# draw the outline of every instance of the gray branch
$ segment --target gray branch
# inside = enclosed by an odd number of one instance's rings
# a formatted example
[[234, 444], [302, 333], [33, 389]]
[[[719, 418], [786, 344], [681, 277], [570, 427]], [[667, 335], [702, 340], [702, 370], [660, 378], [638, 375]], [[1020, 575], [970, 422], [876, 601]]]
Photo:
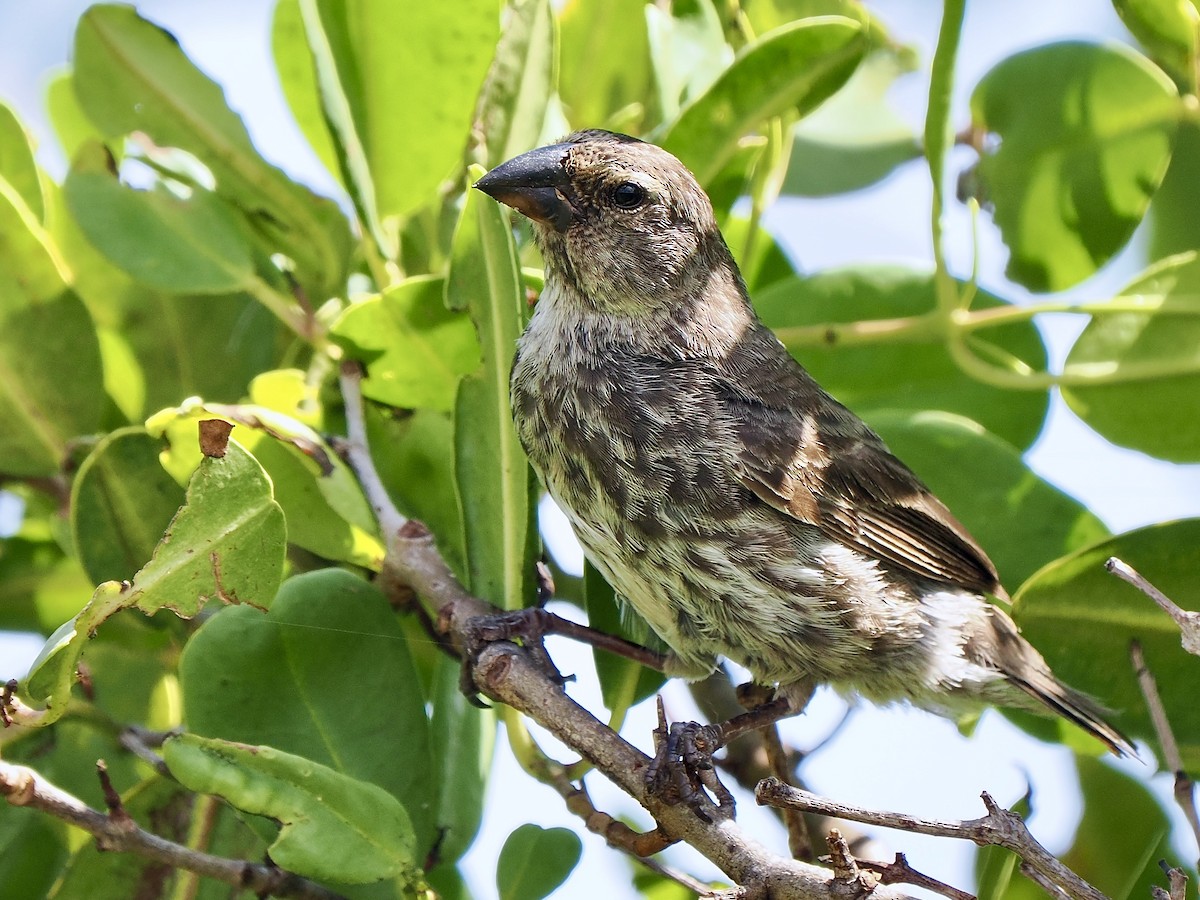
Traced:
[[1136, 570], [1117, 557], [1107, 559], [1105, 567], [1109, 572], [1137, 588], [1165, 611], [1176, 623], [1180, 630], [1182, 647], [1190, 654], [1200, 655], [1200, 612], [1182, 609]]
[[1052, 855], [1034, 838], [1018, 815], [1002, 807], [985, 791], [981, 796], [988, 815], [977, 819], [960, 822], [945, 822], [925, 819], [901, 813], [872, 811], [846, 805], [785, 785], [772, 777], [759, 784], [755, 794], [760, 805], [781, 806], [828, 815], [853, 821], [935, 836], [970, 840], [980, 846], [993, 845], [1004, 847], [1020, 856], [1023, 862], [1022, 870], [1052, 894], [1080, 900], [1106, 900], [1106, 896], [1084, 880]]
[[341, 896], [307, 879], [272, 866], [214, 856], [165, 839], [139, 827], [119, 803], [107, 814], [90, 808], [82, 801], [51, 783], [33, 769], [0, 760], [0, 794], [12, 805], [36, 809], [93, 834], [100, 850], [129, 852], [162, 864], [212, 878], [262, 896], [270, 895], [308, 900], [342, 900]]

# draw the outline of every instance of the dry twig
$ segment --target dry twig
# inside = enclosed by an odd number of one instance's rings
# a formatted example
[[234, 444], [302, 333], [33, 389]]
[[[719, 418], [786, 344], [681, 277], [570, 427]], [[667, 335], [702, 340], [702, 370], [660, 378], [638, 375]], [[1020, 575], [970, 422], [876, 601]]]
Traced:
[[1136, 570], [1117, 557], [1110, 557], [1105, 564], [1105, 568], [1111, 573], [1134, 586], [1161, 607], [1176, 623], [1180, 629], [1182, 646], [1189, 653], [1200, 656], [1200, 612], [1182, 609]]
[[789, 806], [807, 812], [817, 812], [854, 821], [929, 835], [970, 840], [979, 845], [998, 845], [1015, 853], [1023, 859], [1022, 871], [1053, 894], [1060, 894], [1079, 900], [1106, 900], [1105, 896], [1058, 860], [1035, 840], [1020, 816], [1000, 806], [986, 791], [981, 796], [988, 815], [977, 819], [960, 822], [941, 822], [898, 813], [866, 810], [839, 803], [785, 785], [773, 778], [767, 778], [756, 788], [756, 798], [760, 805]]
[[1166, 766], [1174, 775], [1174, 796], [1192, 830], [1198, 849], [1200, 849], [1200, 816], [1197, 811], [1194, 782], [1184, 768], [1180, 751], [1172, 729], [1159, 695], [1155, 678], [1146, 663], [1140, 643], [1135, 639], [1130, 646], [1131, 661], [1150, 714], [1151, 720], [1162, 751]]
[[139, 827], [127, 813], [100, 764], [101, 781], [109, 810], [108, 814], [90, 808], [82, 801], [52, 784], [32, 769], [0, 760], [0, 793], [10, 804], [39, 810], [92, 834], [101, 850], [129, 852], [174, 868], [186, 870], [265, 896], [269, 895], [307, 900], [340, 900], [341, 896], [309, 880], [270, 865], [257, 864], [214, 856], [162, 838]]

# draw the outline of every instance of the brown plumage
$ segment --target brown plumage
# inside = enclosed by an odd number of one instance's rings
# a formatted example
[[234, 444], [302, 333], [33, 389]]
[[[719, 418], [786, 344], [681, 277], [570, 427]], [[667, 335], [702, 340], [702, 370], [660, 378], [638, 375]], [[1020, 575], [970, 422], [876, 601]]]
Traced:
[[756, 316], [706, 196], [680, 161], [656, 146], [609, 132], [585, 131], [507, 162], [475, 185], [530, 217], [546, 264], [546, 286], [520, 344], [512, 372], [512, 403], [520, 439], [547, 488], [566, 513], [590, 560], [672, 649], [671, 672], [701, 678], [725, 655], [788, 695], [814, 679], [880, 702], [903, 700], [950, 715], [985, 701], [1056, 712], [1083, 727], [1121, 754], [1131, 747], [1091, 700], [1059, 682], [1008, 616], [986, 598], [1005, 595], [992, 562], [949, 511], [861, 420], [823, 391]]

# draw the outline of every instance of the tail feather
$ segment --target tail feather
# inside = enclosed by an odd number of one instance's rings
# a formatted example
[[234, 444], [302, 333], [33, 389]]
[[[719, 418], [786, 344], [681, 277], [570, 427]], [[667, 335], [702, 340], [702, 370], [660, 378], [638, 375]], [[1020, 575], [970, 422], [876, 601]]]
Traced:
[[1023, 690], [1042, 706], [1074, 723], [1103, 742], [1118, 756], [1138, 758], [1131, 740], [1106, 720], [1111, 713], [1093, 699], [1061, 682], [1053, 673], [1038, 651], [1022, 637], [1016, 625], [1009, 616], [994, 606], [989, 610], [991, 627], [986, 635], [979, 635], [971, 648], [1004, 674], [1009, 682]]
[[1046, 707], [1077, 725], [1106, 744], [1113, 753], [1119, 756], [1137, 758], [1137, 753], [1131, 741], [1105, 719], [1109, 712], [1086, 695], [1065, 685], [1047, 670], [1040, 672], [1006, 673], [1010, 681]]

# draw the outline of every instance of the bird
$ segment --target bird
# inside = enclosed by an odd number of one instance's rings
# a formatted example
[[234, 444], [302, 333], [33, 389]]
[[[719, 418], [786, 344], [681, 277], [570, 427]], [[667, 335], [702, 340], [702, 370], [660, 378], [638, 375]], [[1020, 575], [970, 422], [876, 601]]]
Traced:
[[956, 719], [989, 703], [1063, 716], [1122, 756], [1135, 751], [1096, 701], [1060, 681], [996, 600], [1008, 600], [992, 561], [951, 512], [860, 418], [822, 389], [755, 313], [743, 279], [719, 229], [711, 202], [691, 172], [666, 149], [627, 135], [591, 129], [517, 156], [486, 173], [473, 187], [528, 217], [545, 266], [545, 285], [515, 350], [509, 398], [519, 440], [550, 495], [563, 510], [589, 561], [668, 647], [666, 674], [695, 680], [711, 674], [722, 657], [742, 665], [759, 684], [772, 685], [788, 714], [798, 712], [816, 683], [882, 705], [902, 701]]

